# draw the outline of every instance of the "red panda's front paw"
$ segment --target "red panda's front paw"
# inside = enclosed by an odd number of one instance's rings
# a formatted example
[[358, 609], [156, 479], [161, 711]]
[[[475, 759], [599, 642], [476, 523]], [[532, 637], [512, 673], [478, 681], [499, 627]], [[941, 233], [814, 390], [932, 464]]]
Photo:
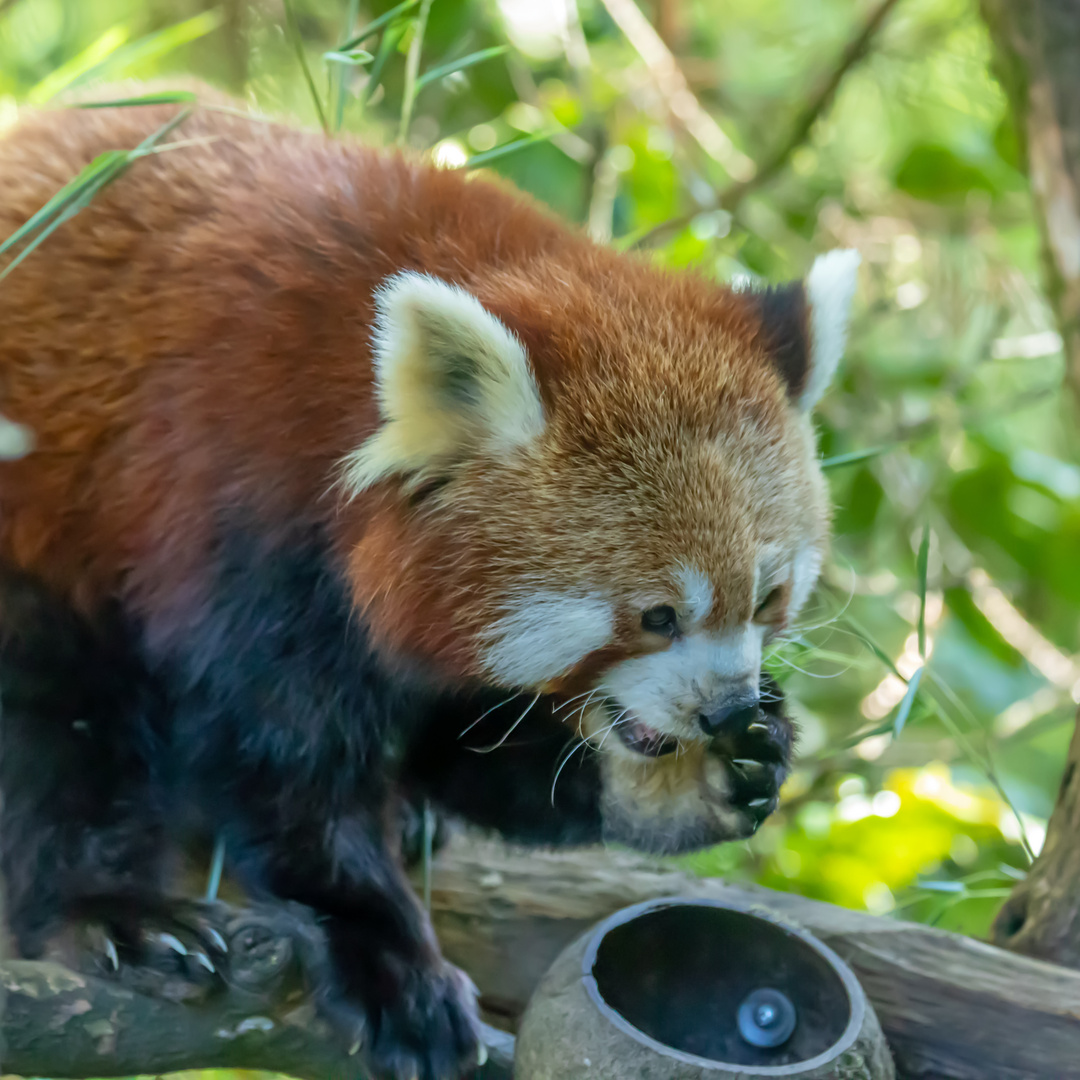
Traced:
[[713, 751], [725, 759], [729, 775], [729, 803], [745, 817], [748, 834], [755, 833], [762, 823], [778, 806], [780, 789], [789, 774], [794, 738], [794, 730], [790, 721], [778, 712], [761, 709], [749, 717], [739, 730], [727, 732], [714, 746]]

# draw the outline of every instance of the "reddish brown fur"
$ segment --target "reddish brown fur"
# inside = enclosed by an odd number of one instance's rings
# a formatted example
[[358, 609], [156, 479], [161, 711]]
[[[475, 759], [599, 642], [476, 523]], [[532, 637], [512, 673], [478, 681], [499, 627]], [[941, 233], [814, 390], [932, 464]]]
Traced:
[[[718, 589], [711, 625], [744, 620], [752, 603], [750, 548], [798, 528], [824, 534], [824, 509], [815, 506], [799, 519], [807, 477], [807, 445], [791, 420], [782, 382], [768, 359], [756, 307], [746, 298], [689, 275], [674, 276], [592, 244], [502, 185], [315, 135], [200, 108], [171, 138], [208, 140], [141, 159], [0, 284], [0, 409], [35, 432], [38, 449], [24, 460], [0, 467], [0, 557], [33, 571], [84, 606], [120, 592], [137, 608], [182, 620], [199, 587], [214, 515], [237, 503], [253, 508], [266, 529], [300, 514], [324, 520], [351, 563], [355, 596], [389, 644], [424, 656], [456, 674], [475, 673], [475, 636], [493, 619], [491, 578], [499, 554], [512, 546], [533, 561], [519, 567], [567, 585], [609, 580], [662, 589], [672, 564], [692, 559], [709, 572]], [[535, 370], [551, 427], [542, 456], [497, 471], [466, 470], [444, 514], [415, 511], [387, 484], [346, 505], [331, 488], [338, 463], [376, 427], [369, 342], [374, 290], [390, 273], [414, 268], [467, 287], [523, 340]], [[177, 112], [171, 107], [30, 114], [0, 142], [0, 236], [11, 233], [94, 156], [108, 149], [133, 147]], [[689, 434], [729, 441], [728, 473], [695, 467]], [[628, 607], [610, 660], [651, 648]]]

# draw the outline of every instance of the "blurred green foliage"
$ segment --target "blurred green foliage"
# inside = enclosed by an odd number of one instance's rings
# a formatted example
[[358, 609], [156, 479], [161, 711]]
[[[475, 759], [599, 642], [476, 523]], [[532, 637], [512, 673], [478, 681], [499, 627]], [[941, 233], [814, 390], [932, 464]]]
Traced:
[[792, 698], [802, 728], [801, 759], [780, 811], [750, 844], [723, 847], [688, 860], [700, 872], [723, 872], [840, 903], [984, 933], [1005, 891], [1027, 863], [1022, 836], [1037, 850], [1059, 781], [1080, 677], [1080, 474], [1075, 404], [1064, 389], [1061, 347], [1039, 288], [1037, 233], [1006, 102], [990, 71], [989, 42], [972, 0], [901, 0], [832, 100], [772, 177], [732, 198], [731, 167], [770, 159], [873, 8], [850, 0], [642, 0], [641, 9], [661, 26], [699, 106], [731, 142], [728, 151], [707, 153], [674, 115], [656, 80], [602, 0], [415, 0], [359, 41], [357, 32], [392, 8], [385, 0], [224, 0], [10, 0], [0, 5], [0, 128], [21, 102], [44, 103], [63, 91], [134, 77], [174, 79], [189, 72], [238, 93], [263, 111], [385, 144], [400, 137], [404, 101], [412, 100], [406, 143], [450, 167], [487, 165], [605, 241], [628, 247], [647, 235], [647, 257], [723, 279], [780, 279], [804, 273], [815, 253], [838, 244], [856, 246], [865, 257], [847, 362], [819, 414], [823, 454], [830, 459], [837, 537], [818, 600], [770, 661]]

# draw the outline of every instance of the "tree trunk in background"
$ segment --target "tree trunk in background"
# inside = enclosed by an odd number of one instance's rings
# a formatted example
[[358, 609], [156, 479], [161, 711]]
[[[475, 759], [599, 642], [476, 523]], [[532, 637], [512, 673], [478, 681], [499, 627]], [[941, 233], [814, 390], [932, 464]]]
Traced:
[[[1046, 288], [1064, 344], [1068, 383], [1080, 404], [1080, 0], [979, 0], [996, 49], [996, 70], [1010, 100], [1027, 166], [1043, 241]], [[1046, 844], [1026, 880], [1017, 886], [995, 923], [996, 942], [1029, 955], [1080, 968], [1080, 717], [1071, 748], [1059, 799], [1050, 821]]]
[[1044, 847], [1025, 880], [1018, 884], [999, 914], [993, 931], [996, 943], [1024, 954], [1080, 969], [1080, 718], [1077, 722], [1057, 803], [1049, 823]]
[[1027, 165], [1043, 238], [1047, 290], [1064, 343], [1068, 381], [1080, 401], [1080, 0], [979, 0], [997, 52], [996, 71], [1010, 99]]

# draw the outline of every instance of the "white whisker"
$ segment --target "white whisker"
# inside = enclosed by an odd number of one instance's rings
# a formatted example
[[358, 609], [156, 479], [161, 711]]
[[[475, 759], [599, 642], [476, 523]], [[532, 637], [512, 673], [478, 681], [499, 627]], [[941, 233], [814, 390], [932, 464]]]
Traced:
[[570, 759], [577, 750], [585, 747], [589, 744], [584, 740], [575, 744], [565, 756], [558, 767], [554, 777], [551, 789], [551, 804], [554, 808], [555, 793], [557, 782], [563, 770]]
[[496, 704], [485, 711], [475, 720], [459, 733], [458, 739], [465, 735], [490, 714], [498, 709], [514, 700], [515, 695], [511, 695]]
[[529, 704], [514, 723], [510, 727], [502, 737], [496, 743], [489, 747], [478, 749], [475, 752], [482, 753], [489, 753], [503, 745], [509, 737], [525, 718], [541, 697], [539, 691]]

